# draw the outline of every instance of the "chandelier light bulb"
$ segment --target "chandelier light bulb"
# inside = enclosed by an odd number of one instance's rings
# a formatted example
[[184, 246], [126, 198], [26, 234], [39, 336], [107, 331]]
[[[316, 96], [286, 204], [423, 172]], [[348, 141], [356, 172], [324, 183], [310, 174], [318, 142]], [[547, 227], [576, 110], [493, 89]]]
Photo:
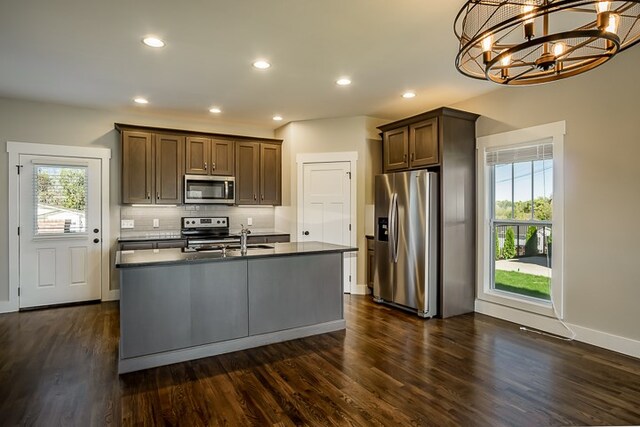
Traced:
[[610, 33], [616, 34], [618, 29], [619, 20], [619, 16], [613, 13], [609, 15], [609, 19], [607, 27], [606, 26], [606, 31]]
[[557, 58], [563, 54], [565, 50], [565, 44], [561, 42], [557, 42], [559, 43], [554, 44], [553, 49], [554, 56]]
[[608, 12], [610, 9], [610, 1], [601, 1], [597, 3], [596, 4], [595, 8], [596, 6], [597, 13], [601, 13]]
[[493, 38], [492, 35], [487, 35], [482, 41], [483, 61], [485, 64], [491, 61], [491, 54], [493, 42]]
[[528, 3], [523, 6], [523, 14], [525, 14], [524, 27], [524, 35], [527, 40], [531, 40], [534, 35], [534, 16], [533, 12], [534, 8], [533, 4]]
[[523, 6], [523, 14], [525, 14], [525, 20], [524, 22], [528, 24], [534, 22], [534, 15], [530, 12], [533, 12], [534, 8], [535, 7], [531, 4], [527, 4]]
[[509, 67], [511, 64], [511, 55], [507, 55], [501, 59], [501, 65], [504, 67]]
[[482, 51], [486, 53], [492, 51], [493, 39], [492, 35], [488, 35], [490, 36], [486, 36], [482, 41]]

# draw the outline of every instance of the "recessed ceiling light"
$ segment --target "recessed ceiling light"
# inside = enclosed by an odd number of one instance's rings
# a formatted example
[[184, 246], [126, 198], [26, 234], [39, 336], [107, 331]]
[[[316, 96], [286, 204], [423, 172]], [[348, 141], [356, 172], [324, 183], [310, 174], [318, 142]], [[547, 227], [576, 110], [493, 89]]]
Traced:
[[142, 42], [146, 45], [150, 47], [156, 48], [160, 48], [165, 46], [165, 42], [162, 40], [158, 38], [152, 36], [148, 36], [143, 39]]
[[271, 64], [268, 62], [264, 60], [258, 60], [253, 63], [253, 67], [254, 67], [258, 69], [267, 69], [271, 67]]
[[350, 79], [346, 77], [342, 77], [336, 81], [336, 84], [340, 86], [347, 86], [351, 84], [352, 83]]
[[276, 121], [282, 121], [283, 119], [283, 117], [279, 115], [275, 115], [274, 117], [273, 115], [273, 120]]
[[221, 109], [217, 107], [213, 107], [209, 109], [209, 112], [214, 113], [221, 113]]
[[134, 97], [134, 102], [138, 104], [148, 104], [149, 101], [146, 99], [142, 97], [136, 97], [135, 99]]
[[412, 91], [408, 91], [402, 94], [403, 99], [404, 98], [408, 99], [416, 97], [416, 93]]

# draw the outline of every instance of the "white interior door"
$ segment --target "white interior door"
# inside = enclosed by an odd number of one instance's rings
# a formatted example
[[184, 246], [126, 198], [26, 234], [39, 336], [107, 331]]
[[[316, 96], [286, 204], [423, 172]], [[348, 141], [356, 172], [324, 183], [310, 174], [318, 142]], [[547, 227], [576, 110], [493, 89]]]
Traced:
[[[351, 206], [351, 162], [332, 162], [330, 163], [304, 163], [303, 168], [303, 197], [302, 232], [299, 241], [317, 241], [347, 246], [351, 246], [351, 226], [350, 222]], [[350, 292], [351, 264], [350, 257], [344, 256], [344, 292]]]
[[19, 180], [19, 275], [20, 289], [20, 308], [101, 299], [101, 243], [102, 235], [101, 212], [101, 164], [99, 159], [32, 156], [20, 155], [21, 168]]

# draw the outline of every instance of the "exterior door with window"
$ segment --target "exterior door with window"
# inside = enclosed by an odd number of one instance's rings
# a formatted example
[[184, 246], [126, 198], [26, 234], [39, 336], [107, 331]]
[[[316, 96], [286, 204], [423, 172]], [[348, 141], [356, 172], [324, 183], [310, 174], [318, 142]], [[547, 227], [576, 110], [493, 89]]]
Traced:
[[20, 308], [101, 299], [101, 243], [102, 235], [101, 212], [101, 168], [99, 159], [51, 157], [20, 155], [22, 168], [19, 179], [20, 216], [19, 259]]
[[[316, 241], [346, 246], [350, 245], [351, 185], [350, 181], [351, 167], [350, 162], [331, 162], [329, 163], [305, 163], [303, 167], [303, 193], [302, 234], [299, 241]], [[344, 256], [344, 292], [350, 292], [351, 262], [349, 256]]]

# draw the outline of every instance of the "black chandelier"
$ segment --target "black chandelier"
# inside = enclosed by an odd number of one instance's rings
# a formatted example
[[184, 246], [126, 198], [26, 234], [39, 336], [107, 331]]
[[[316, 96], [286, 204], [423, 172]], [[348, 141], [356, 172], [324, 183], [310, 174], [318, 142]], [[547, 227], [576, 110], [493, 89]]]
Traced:
[[454, 31], [460, 43], [455, 65], [460, 72], [470, 77], [489, 80], [503, 85], [523, 85], [543, 83], [573, 76], [595, 68], [640, 41], [640, 0], [623, 1], [539, 0], [469, 0], [456, 16]]

